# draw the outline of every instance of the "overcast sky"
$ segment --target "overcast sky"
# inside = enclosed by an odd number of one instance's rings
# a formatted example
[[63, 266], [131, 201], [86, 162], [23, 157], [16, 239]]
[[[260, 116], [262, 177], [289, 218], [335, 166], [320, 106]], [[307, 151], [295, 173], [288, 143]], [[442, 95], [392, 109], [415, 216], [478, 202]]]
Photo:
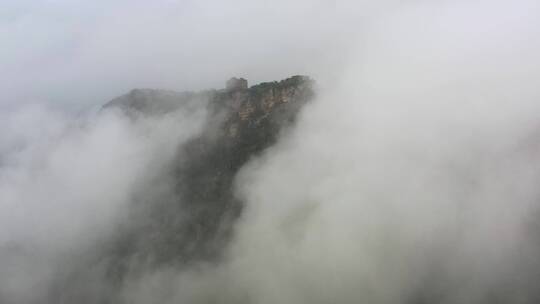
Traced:
[[[0, 69], [2, 73], [0, 106], [4, 108], [27, 103], [44, 103], [77, 109], [100, 104], [135, 87], [169, 88], [178, 90], [220, 87], [229, 76], [244, 76], [252, 83], [279, 79], [295, 74], [307, 74], [331, 78], [329, 73], [344, 62], [350, 49], [350, 38], [361, 29], [361, 18], [367, 10], [374, 10], [374, 6], [327, 0], [303, 1], [256, 1], [238, 0], [226, 1], [160, 0], [154, 1], [98, 0], [92, 1], [70, 0], [3, 0], [0, 15]], [[377, 8], [385, 6], [378, 2]]]
[[[220, 88], [230, 76], [246, 77], [252, 83], [281, 79], [296, 74], [307, 74], [317, 79], [320, 83], [329, 84], [344, 72], [342, 68], [351, 64], [351, 58], [359, 58], [367, 45], [379, 42], [367, 39], [363, 41], [366, 24], [378, 23], [377, 28], [384, 29], [394, 13], [409, 9], [420, 18], [412, 18], [417, 25], [415, 32], [402, 35], [414, 43], [426, 41], [426, 31], [433, 27], [429, 22], [435, 20], [447, 35], [440, 45], [456, 56], [465, 49], [451, 40], [466, 32], [475, 42], [463, 45], [492, 44], [489, 50], [518, 53], [513, 46], [528, 41], [535, 50], [540, 30], [532, 28], [538, 7], [533, 0], [516, 1], [414, 0], [294, 0], [255, 1], [247, 0], [156, 0], [152, 1], [132, 0], [3, 0], [0, 12], [0, 69], [2, 77], [0, 84], [0, 110], [27, 103], [42, 103], [67, 109], [82, 109], [99, 105], [134, 88], [163, 88], [177, 90], [196, 90], [210, 88]], [[483, 58], [484, 54], [478, 54], [470, 59]]]

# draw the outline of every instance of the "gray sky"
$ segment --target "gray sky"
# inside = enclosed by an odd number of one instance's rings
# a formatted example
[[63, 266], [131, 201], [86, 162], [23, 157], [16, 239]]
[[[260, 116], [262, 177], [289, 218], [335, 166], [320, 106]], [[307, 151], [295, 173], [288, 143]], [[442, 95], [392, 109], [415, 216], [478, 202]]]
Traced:
[[[250, 1], [244, 0], [218, 1], [166, 0], [150, 1], [4, 0], [0, 14], [0, 69], [5, 78], [0, 82], [0, 107], [4, 108], [23, 103], [47, 103], [75, 109], [103, 103], [111, 98], [135, 87], [167, 88], [181, 90], [220, 87], [229, 76], [244, 76], [253, 83], [278, 79], [295, 74], [307, 74], [331, 78], [328, 73], [343, 64], [348, 55], [351, 37], [361, 29], [360, 20], [366, 11], [376, 9], [373, 5], [326, 0], [306, 1]], [[383, 3], [377, 3], [377, 8], [384, 7]]]
[[[251, 1], [247, 0], [157, 0], [153, 1], [101, 0], [3, 0], [0, 15], [0, 70], [4, 76], [0, 84], [0, 109], [28, 103], [45, 103], [62, 107], [77, 109], [100, 104], [135, 87], [166, 88], [180, 90], [220, 87], [229, 76], [244, 76], [252, 83], [279, 79], [295, 74], [308, 74], [325, 83], [329, 83], [341, 74], [343, 66], [350, 65], [351, 58], [358, 58], [365, 46], [364, 35], [365, 25], [375, 20], [383, 23], [393, 19], [392, 14], [407, 9], [418, 15], [419, 29], [426, 15], [446, 22], [449, 29], [463, 26], [463, 32], [472, 31], [471, 38], [490, 42], [495, 34], [508, 36], [508, 43], [493, 45], [492, 50], [512, 51], [512, 47], [522, 39], [528, 40], [535, 46], [538, 30], [529, 28], [539, 5], [531, 1], [403, 0], [360, 1], [344, 0]], [[449, 9], [443, 8], [459, 3], [459, 20], [445, 18]], [[447, 44], [448, 53], [462, 52], [464, 48], [456, 49], [456, 44]], [[415, 33], [413, 44], [425, 38], [420, 30]]]

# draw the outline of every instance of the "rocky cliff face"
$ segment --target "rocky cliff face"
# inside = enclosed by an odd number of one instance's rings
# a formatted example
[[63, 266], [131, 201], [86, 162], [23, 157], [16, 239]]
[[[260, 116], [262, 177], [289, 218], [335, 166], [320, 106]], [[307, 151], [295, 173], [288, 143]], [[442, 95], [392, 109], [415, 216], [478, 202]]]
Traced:
[[171, 166], [175, 187], [174, 199], [151, 199], [152, 203], [143, 207], [145, 212], [136, 213], [131, 220], [135, 225], [120, 231], [117, 237], [106, 246], [105, 258], [100, 261], [107, 270], [107, 275], [112, 282], [121, 282], [126, 273], [133, 273], [133, 265], [152, 267], [171, 265], [181, 267], [195, 261], [211, 261], [217, 259], [231, 237], [233, 223], [242, 210], [242, 203], [234, 194], [233, 182], [238, 171], [249, 159], [275, 143], [280, 133], [292, 123], [301, 107], [314, 96], [313, 81], [305, 76], [296, 76], [277, 82], [262, 83], [248, 88], [246, 80], [234, 78], [227, 82], [227, 89], [182, 93], [158, 90], [135, 90], [108, 103], [104, 108], [120, 108], [132, 116], [145, 115], [159, 115], [180, 107], [194, 106], [202, 101], [206, 101], [209, 113], [209, 122], [202, 133], [179, 148], [178, 156]]

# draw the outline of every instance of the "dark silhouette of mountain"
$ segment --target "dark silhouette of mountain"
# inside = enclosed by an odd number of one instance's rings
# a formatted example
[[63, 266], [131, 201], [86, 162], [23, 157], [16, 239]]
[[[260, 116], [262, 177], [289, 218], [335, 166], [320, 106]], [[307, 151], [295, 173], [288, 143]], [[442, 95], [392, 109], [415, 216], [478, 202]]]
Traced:
[[233, 78], [227, 82], [225, 89], [196, 92], [180, 92], [146, 89], [136, 89], [107, 103], [102, 109], [119, 109], [135, 119], [139, 116], [165, 114], [181, 107], [185, 108], [196, 107], [206, 102], [209, 118], [202, 133], [181, 145], [168, 173], [173, 184], [173, 195], [146, 197], [135, 201], [128, 221], [120, 226], [113, 238], [105, 242], [101, 251], [95, 259], [90, 259], [89, 268], [99, 268], [104, 274], [101, 290], [86, 290], [86, 282], [97, 279], [84, 270], [77, 270], [59, 290], [63, 301], [82, 303], [113, 303], [114, 293], [128, 275], [133, 276], [139, 271], [163, 267], [189, 267], [197, 262], [213, 263], [218, 261], [232, 236], [234, 223], [242, 211], [243, 203], [234, 193], [234, 180], [241, 167], [276, 142], [279, 135], [293, 123], [300, 109], [314, 97], [314, 83], [308, 76], [294, 76], [278, 82], [267, 82], [248, 87], [247, 80], [240, 78]]

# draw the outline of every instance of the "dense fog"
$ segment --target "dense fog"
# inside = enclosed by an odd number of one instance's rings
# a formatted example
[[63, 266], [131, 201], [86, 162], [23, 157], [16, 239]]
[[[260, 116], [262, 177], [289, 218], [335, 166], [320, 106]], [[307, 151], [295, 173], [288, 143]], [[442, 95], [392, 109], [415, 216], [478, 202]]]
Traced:
[[[0, 100], [0, 303], [72, 303], [75, 285], [89, 303], [460, 303], [537, 303], [540, 299], [540, 209], [540, 101], [540, 5], [534, 1], [272, 1], [128, 1], [83, 3], [78, 1], [8, 1], [0, 16], [1, 34], [0, 68], [5, 72]], [[107, 286], [106, 272], [91, 262], [120, 228], [129, 230], [135, 206], [179, 199], [171, 168], [184, 157], [178, 151], [213, 122], [204, 99], [158, 115], [133, 117], [120, 110], [100, 107], [112, 98], [137, 87], [195, 90], [220, 87], [229, 76], [240, 75], [254, 83], [281, 79], [294, 74], [308, 74], [317, 81], [317, 97], [303, 107], [293, 126], [283, 131], [275, 144], [252, 158], [235, 175], [233, 193], [243, 204], [242, 212], [229, 226], [233, 234], [216, 259], [139, 268], [127, 274], [121, 284]], [[189, 217], [190, 210], [180, 210], [180, 217]], [[78, 283], [65, 283], [76, 276]]]

